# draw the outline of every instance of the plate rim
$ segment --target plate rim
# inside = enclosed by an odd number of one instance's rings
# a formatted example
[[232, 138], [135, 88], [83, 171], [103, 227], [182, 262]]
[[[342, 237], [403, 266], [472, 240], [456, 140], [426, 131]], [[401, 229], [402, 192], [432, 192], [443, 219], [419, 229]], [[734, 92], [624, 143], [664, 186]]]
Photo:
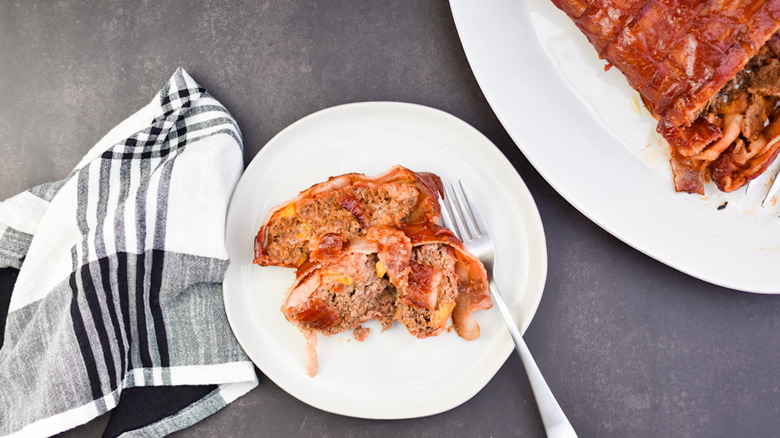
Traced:
[[[657, 244], [650, 244], [637, 233], [627, 231], [625, 224], [605, 216], [604, 211], [614, 207], [603, 202], [583, 198], [581, 193], [571, 190], [571, 182], [563, 179], [558, 171], [552, 170], [548, 159], [533, 146], [527, 144], [526, 125], [521, 124], [498, 92], [494, 83], [502, 82], [501, 73], [490, 69], [506, 69], [507, 65], [498, 65], [497, 54], [475, 53], [478, 43], [474, 42], [475, 29], [485, 20], [485, 15], [499, 8], [505, 18], [508, 14], [508, 2], [488, 1], [477, 5], [465, 0], [450, 0], [450, 6], [461, 43], [472, 71], [489, 105], [516, 145], [540, 174], [562, 197], [590, 220], [615, 237], [642, 253], [683, 273], [708, 283], [742, 292], [761, 294], [780, 294], [780, 284], [775, 276], [735, 275], [723, 272], [707, 271], [707, 263], [721, 262], [717, 257], [702, 250], [679, 245], [673, 249], [659, 249]], [[523, 14], [522, 22], [515, 27], [532, 36], [522, 50], [522, 54], [529, 56], [542, 56], [543, 49], [530, 23], [530, 7], [555, 8], [552, 2], [539, 6], [539, 2], [512, 4]], [[772, 250], [773, 258], [777, 259], [777, 248], [771, 245], [765, 248], [755, 248], [755, 258], [759, 260], [768, 254], [765, 250]], [[544, 71], [553, 70], [559, 75], [558, 68], [543, 57]], [[701, 234], [695, 236], [690, 246], [700, 243], [708, 236]], [[673, 205], [682, 204], [687, 200], [675, 199]], [[689, 256], [700, 256], [695, 260], [688, 260], [682, 254]], [[502, 52], [503, 57], [518, 56], [514, 54]], [[575, 97], [571, 99], [577, 105], [583, 103]], [[513, 92], [512, 96], [517, 100], [517, 95], [526, 93]], [[488, 66], [487, 57], [496, 64]], [[539, 59], [533, 58], [528, 64], [533, 64]], [[593, 113], [577, 108], [578, 112]], [[534, 8], [533, 13], [540, 15]]]
[[[482, 145], [474, 146], [479, 148], [489, 145], [493, 151], [493, 156], [489, 158], [502, 166], [504, 171], [510, 170], [517, 179], [510, 185], [513, 196], [517, 191], [524, 197], [523, 201], [527, 204], [522, 211], [530, 237], [540, 239], [539, 242], [527, 244], [529, 253], [537, 257], [533, 262], [529, 261], [529, 271], [534, 270], [537, 283], [527, 285], [539, 290], [533, 296], [532, 309], [529, 319], [521, 322], [521, 331], [525, 331], [538, 309], [546, 283], [547, 271], [547, 251], [543, 225], [537, 206], [525, 183], [509, 161], [489, 139], [472, 126], [453, 115], [434, 108], [414, 103], [387, 101], [367, 101], [342, 104], [319, 110], [301, 118], [289, 125], [269, 140], [247, 166], [233, 193], [226, 217], [226, 243], [230, 245], [230, 224], [233, 213], [237, 208], [234, 203], [245, 175], [252, 171], [269, 151], [292, 131], [321, 117], [342, 111], [349, 112], [358, 108], [362, 110], [387, 111], [420, 111], [433, 117], [445, 119], [450, 123], [456, 123], [464, 129], [471, 131], [480, 138]], [[443, 403], [435, 409], [421, 410], [417, 413], [406, 412], [402, 413], [385, 412], [377, 413], [356, 412], [339, 407], [329, 406], [314, 402], [304, 394], [292, 390], [275, 376], [266, 372], [258, 361], [247, 351], [249, 356], [262, 372], [282, 389], [305, 403], [327, 412], [359, 418], [380, 419], [394, 419], [413, 418], [432, 415], [449, 410], [467, 401], [479, 392], [492, 378], [511, 353], [514, 347], [507, 331], [501, 340], [503, 345], [499, 355], [500, 363], [476, 390], [466, 396]], [[236, 321], [236, 315], [231, 310], [233, 306], [231, 292], [234, 277], [229, 274], [238, 268], [236, 263], [230, 262], [226, 272], [223, 293], [227, 315], [232, 329], [241, 344], [245, 342]], [[232, 255], [228, 247], [228, 256]], [[529, 205], [532, 209], [526, 210]]]

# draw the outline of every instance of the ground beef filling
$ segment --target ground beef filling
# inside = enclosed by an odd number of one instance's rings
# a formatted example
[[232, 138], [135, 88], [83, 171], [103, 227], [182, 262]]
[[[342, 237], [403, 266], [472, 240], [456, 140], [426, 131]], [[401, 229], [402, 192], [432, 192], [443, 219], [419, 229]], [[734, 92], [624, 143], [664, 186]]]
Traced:
[[685, 173], [692, 170], [696, 175], [709, 176], [721, 190], [728, 192], [735, 190], [763, 172], [772, 162], [780, 149], [780, 43], [780, 36], [776, 33], [734, 78], [730, 80], [716, 96], [711, 99], [691, 126], [687, 144], [673, 149], [673, 169], [675, 173], [675, 184], [678, 191], [703, 193], [703, 183]]

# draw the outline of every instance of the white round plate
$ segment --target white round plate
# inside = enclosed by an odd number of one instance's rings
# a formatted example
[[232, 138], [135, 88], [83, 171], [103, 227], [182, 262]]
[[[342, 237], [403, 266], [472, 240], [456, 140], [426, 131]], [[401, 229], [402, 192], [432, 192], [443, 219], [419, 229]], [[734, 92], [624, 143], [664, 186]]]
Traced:
[[466, 55], [483, 92], [504, 127], [529, 160], [554, 188], [574, 206], [610, 233], [641, 251], [683, 272], [712, 283], [744, 291], [780, 294], [780, 222], [778, 205], [763, 208], [759, 205], [775, 172], [767, 172], [748, 193], [743, 189], [730, 194], [721, 193], [710, 183], [705, 197], [674, 192], [667, 145], [655, 131], [656, 122], [641, 104], [640, 98], [616, 68], [605, 71], [605, 63], [569, 18], [548, 0], [450, 0], [451, 8]]
[[357, 342], [349, 332], [319, 339], [319, 374], [310, 378], [305, 371], [305, 341], [303, 335], [282, 316], [281, 307], [285, 292], [295, 277], [292, 269], [252, 265], [254, 237], [271, 208], [326, 178], [354, 171], [376, 176], [398, 163], [416, 171], [427, 171], [437, 173], [445, 183], [462, 179], [486, 218], [496, 242], [496, 278], [522, 330], [528, 326], [540, 301], [546, 277], [546, 245], [540, 217], [530, 193], [510, 163], [490, 141], [471, 126], [444, 112], [413, 104], [382, 102], [347, 104], [317, 112], [289, 126], [264, 146], [247, 168], [235, 189], [228, 212], [226, 238], [230, 263], [224, 283], [224, 296], [228, 319], [241, 345], [263, 373], [291, 395], [319, 409], [344, 415], [376, 419], [397, 419], [433, 415], [457, 406], [475, 395], [496, 373], [514, 347], [497, 308], [473, 314], [481, 326], [481, 337], [467, 342], [451, 330], [431, 339], [416, 339], [399, 323], [383, 333], [378, 324], [367, 324], [373, 330], [365, 341]]

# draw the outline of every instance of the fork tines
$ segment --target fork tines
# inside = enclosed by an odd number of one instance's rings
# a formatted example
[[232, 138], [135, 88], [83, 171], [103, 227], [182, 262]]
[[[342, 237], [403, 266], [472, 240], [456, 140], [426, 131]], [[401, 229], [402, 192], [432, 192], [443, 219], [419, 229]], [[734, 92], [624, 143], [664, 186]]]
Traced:
[[484, 222], [477, 212], [471, 208], [471, 202], [472, 198], [468, 195], [460, 179], [456, 183], [452, 183], [449, 187], [445, 187], [445, 194], [443, 202], [444, 208], [442, 217], [446, 226], [452, 230], [460, 240], [470, 240], [476, 237], [480, 237], [485, 229]]

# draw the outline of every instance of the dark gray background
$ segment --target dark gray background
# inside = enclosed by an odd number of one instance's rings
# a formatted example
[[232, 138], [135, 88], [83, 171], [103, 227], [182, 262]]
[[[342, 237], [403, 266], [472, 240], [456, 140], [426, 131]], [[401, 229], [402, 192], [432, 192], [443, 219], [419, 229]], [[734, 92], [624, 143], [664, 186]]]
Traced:
[[[429, 0], [383, 1], [237, 2], [207, 1], [89, 2], [65, 0], [57, 2], [0, 1], [0, 144], [2, 160], [0, 200], [36, 184], [65, 177], [82, 156], [109, 129], [149, 101], [180, 65], [232, 111], [243, 131], [247, 164], [267, 140], [292, 122], [317, 110], [341, 103], [376, 100], [407, 101], [431, 106], [458, 116], [488, 136], [514, 164], [534, 195], [546, 230], [550, 269], [541, 305], [525, 337], [554, 393], [582, 437], [694, 437], [777, 436], [780, 426], [780, 297], [742, 293], [714, 286], [682, 274], [638, 252], [596, 226], [560, 197], [532, 168], [497, 121], [475, 81], [461, 47], [447, 2]], [[328, 414], [301, 403], [261, 376], [261, 386], [210, 418], [178, 434], [182, 436], [415, 436], [428, 437], [467, 436], [492, 437], [544, 435], [529, 385], [518, 358], [513, 354], [492, 381], [475, 398], [455, 409], [432, 417], [399, 421], [371, 421]], [[100, 436], [106, 415], [65, 435]]]

